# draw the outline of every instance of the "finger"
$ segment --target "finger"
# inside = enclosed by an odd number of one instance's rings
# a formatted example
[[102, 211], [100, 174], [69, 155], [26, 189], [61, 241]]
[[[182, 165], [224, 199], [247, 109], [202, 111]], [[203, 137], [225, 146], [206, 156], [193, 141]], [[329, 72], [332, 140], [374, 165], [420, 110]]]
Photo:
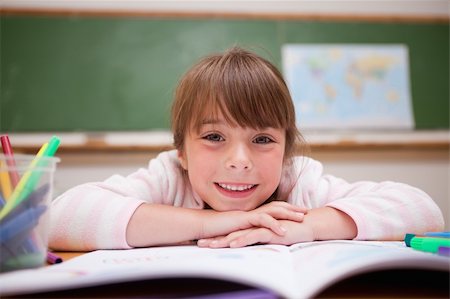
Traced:
[[197, 246], [200, 247], [208, 247], [210, 242], [210, 240], [204, 239], [201, 239], [197, 240]]
[[278, 235], [283, 236], [285, 235], [286, 231], [286, 229], [282, 226], [278, 220], [274, 218], [270, 215], [265, 213], [259, 213], [254, 216], [255, 217], [250, 217], [249, 221], [252, 226], [263, 227], [270, 229], [272, 231]]
[[230, 235], [222, 237], [223, 238], [217, 239], [212, 241], [209, 245], [210, 248], [222, 248], [229, 247], [230, 242], [236, 238], [238, 237], [235, 237], [231, 236], [231, 233]]
[[247, 229], [233, 232], [225, 236], [217, 238], [210, 243], [210, 247], [213, 248], [220, 248], [229, 247], [231, 242], [236, 239], [242, 236], [255, 229], [256, 228], [249, 228], [251, 229]]
[[231, 248], [236, 248], [243, 247], [259, 243], [269, 243], [274, 233], [266, 229], [254, 229], [245, 234], [240, 236], [235, 239], [230, 241], [229, 246]]
[[274, 207], [271, 209], [265, 212], [274, 218], [280, 220], [289, 220], [298, 222], [302, 222], [304, 217], [304, 213], [294, 211], [281, 207]]
[[308, 209], [304, 207], [297, 206], [284, 201], [274, 201], [269, 204], [274, 206], [281, 207], [297, 212], [303, 213], [307, 213]]
[[245, 229], [241, 231], [236, 231], [224, 236], [218, 236], [210, 238], [200, 239], [197, 241], [197, 245], [200, 247], [217, 248], [228, 247], [230, 241], [236, 238], [240, 235], [244, 233]]
[[291, 212], [287, 214], [285, 220], [289, 220], [297, 222], [302, 222], [304, 219], [305, 214], [304, 213], [296, 212]]
[[199, 239], [197, 242], [197, 246], [202, 247], [210, 247], [210, 245], [213, 241], [217, 240], [222, 237], [215, 237], [211, 238]]

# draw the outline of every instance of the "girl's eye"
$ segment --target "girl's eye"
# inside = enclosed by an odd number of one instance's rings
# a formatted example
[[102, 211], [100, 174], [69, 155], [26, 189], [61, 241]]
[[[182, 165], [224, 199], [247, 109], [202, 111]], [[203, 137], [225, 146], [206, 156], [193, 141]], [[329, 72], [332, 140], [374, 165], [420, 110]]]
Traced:
[[224, 138], [220, 135], [216, 133], [212, 133], [210, 134], [209, 134], [203, 137], [203, 139], [205, 139], [209, 141], [216, 142], [224, 141]]
[[261, 144], [265, 144], [273, 142], [274, 141], [270, 138], [266, 136], [259, 136], [254, 139], [254, 143]]

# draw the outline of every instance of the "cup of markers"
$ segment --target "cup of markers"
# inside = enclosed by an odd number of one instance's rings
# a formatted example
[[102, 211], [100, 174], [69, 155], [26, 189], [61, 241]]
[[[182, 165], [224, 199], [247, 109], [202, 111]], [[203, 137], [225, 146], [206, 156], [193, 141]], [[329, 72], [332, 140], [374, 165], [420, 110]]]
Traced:
[[[54, 182], [54, 175], [59, 158], [53, 156], [55, 149], [52, 154], [45, 154], [45, 149], [50, 143], [46, 143], [37, 156], [29, 155], [10, 155], [0, 154], [0, 263], [0, 272], [39, 267], [45, 264], [47, 258], [49, 223], [49, 207], [52, 197]], [[56, 148], [59, 144], [59, 140], [56, 140]]]

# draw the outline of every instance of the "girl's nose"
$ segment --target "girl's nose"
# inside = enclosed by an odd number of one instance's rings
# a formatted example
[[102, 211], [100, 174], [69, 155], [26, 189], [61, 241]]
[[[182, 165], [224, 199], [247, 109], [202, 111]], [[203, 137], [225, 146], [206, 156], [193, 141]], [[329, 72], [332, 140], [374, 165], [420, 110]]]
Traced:
[[226, 167], [231, 170], [244, 170], [248, 171], [248, 170], [252, 169], [253, 166], [251, 157], [249, 149], [244, 145], [236, 145], [238, 146], [234, 146], [230, 149], [226, 162]]

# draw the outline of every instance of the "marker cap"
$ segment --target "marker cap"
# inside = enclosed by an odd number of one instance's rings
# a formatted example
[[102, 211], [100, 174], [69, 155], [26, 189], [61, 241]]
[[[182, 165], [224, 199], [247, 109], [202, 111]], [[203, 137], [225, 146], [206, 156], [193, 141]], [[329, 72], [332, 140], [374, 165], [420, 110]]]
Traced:
[[411, 239], [415, 237], [415, 234], [413, 234], [407, 233], [405, 236], [404, 241], [407, 247], [411, 247]]

